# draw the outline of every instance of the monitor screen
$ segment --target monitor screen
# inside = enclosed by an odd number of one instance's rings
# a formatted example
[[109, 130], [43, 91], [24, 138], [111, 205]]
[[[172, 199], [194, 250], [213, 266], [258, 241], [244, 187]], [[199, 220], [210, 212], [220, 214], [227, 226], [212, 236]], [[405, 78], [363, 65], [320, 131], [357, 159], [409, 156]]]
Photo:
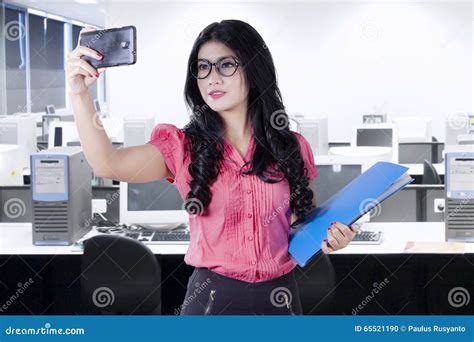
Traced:
[[399, 163], [409, 164], [412, 163], [423, 163], [424, 160], [427, 160], [432, 163], [434, 162], [433, 157], [437, 158], [436, 157], [436, 153], [433, 153], [437, 145], [430, 143], [400, 143], [399, 146]]
[[100, 103], [98, 99], [95, 99], [94, 102], [94, 104], [96, 112], [100, 113], [101, 112]]
[[362, 173], [362, 165], [317, 165], [318, 171], [318, 176], [316, 179], [316, 194], [317, 206], [319, 206], [348, 184]]
[[393, 130], [389, 128], [379, 128], [375, 129], [361, 128], [357, 130], [357, 139], [356, 146], [375, 146], [388, 147], [392, 147], [392, 136]]
[[450, 180], [449, 183], [450, 187], [449, 191], [470, 192], [474, 191], [474, 158], [450, 158], [450, 172], [449, 176]]
[[170, 184], [167, 180], [161, 180], [157, 181], [144, 183], [129, 183], [127, 191], [128, 195], [128, 200], [127, 207], [129, 211], [141, 211], [182, 210], [183, 200], [175, 185]]

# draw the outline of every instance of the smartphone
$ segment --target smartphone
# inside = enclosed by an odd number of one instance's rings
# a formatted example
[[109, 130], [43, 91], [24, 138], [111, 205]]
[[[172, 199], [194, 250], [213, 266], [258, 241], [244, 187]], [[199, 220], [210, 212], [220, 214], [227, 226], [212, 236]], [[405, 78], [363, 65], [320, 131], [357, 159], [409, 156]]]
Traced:
[[82, 33], [80, 36], [80, 45], [90, 48], [98, 52], [104, 56], [102, 60], [98, 60], [88, 56], [82, 56], [82, 58], [91, 64], [94, 68], [104, 68], [125, 65], [131, 65], [136, 63], [137, 56], [136, 47], [136, 28], [133, 26], [124, 26], [126, 27], [106, 29]]

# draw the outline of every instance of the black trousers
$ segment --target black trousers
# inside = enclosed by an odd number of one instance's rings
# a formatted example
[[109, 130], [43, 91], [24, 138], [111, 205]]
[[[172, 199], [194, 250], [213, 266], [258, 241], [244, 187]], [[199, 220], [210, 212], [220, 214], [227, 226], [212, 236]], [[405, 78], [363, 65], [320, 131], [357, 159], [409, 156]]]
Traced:
[[302, 315], [302, 309], [295, 277], [294, 270], [280, 277], [263, 282], [251, 283], [223, 276], [204, 268], [195, 268], [188, 282], [186, 295], [180, 309], [176, 314], [187, 315]]

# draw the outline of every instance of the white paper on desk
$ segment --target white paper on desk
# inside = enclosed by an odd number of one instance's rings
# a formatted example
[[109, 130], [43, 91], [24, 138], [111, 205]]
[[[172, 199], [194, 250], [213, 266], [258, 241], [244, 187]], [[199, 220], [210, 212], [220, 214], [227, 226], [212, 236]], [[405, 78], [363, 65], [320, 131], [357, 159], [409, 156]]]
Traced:
[[458, 242], [424, 242], [408, 241], [403, 252], [408, 253], [441, 253], [439, 254], [446, 253], [464, 253], [465, 244]]

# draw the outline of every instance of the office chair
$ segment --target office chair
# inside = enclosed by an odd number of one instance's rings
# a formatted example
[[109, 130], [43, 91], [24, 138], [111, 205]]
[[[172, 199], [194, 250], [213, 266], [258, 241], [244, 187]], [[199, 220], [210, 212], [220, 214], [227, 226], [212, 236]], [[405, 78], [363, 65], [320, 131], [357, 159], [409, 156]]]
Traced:
[[424, 168], [422, 179], [422, 184], [442, 184], [441, 178], [440, 177], [438, 173], [434, 167], [432, 163], [425, 159], [423, 162]]
[[295, 275], [298, 285], [304, 315], [326, 315], [334, 313], [334, 303], [336, 287], [336, 281], [335, 272], [329, 256], [320, 251], [308, 265], [303, 268], [297, 267]]
[[82, 302], [87, 313], [94, 314], [161, 314], [161, 268], [154, 255], [148, 247], [138, 241], [125, 237], [113, 235], [98, 235], [84, 241], [84, 253], [82, 257], [81, 272], [81, 292]]

